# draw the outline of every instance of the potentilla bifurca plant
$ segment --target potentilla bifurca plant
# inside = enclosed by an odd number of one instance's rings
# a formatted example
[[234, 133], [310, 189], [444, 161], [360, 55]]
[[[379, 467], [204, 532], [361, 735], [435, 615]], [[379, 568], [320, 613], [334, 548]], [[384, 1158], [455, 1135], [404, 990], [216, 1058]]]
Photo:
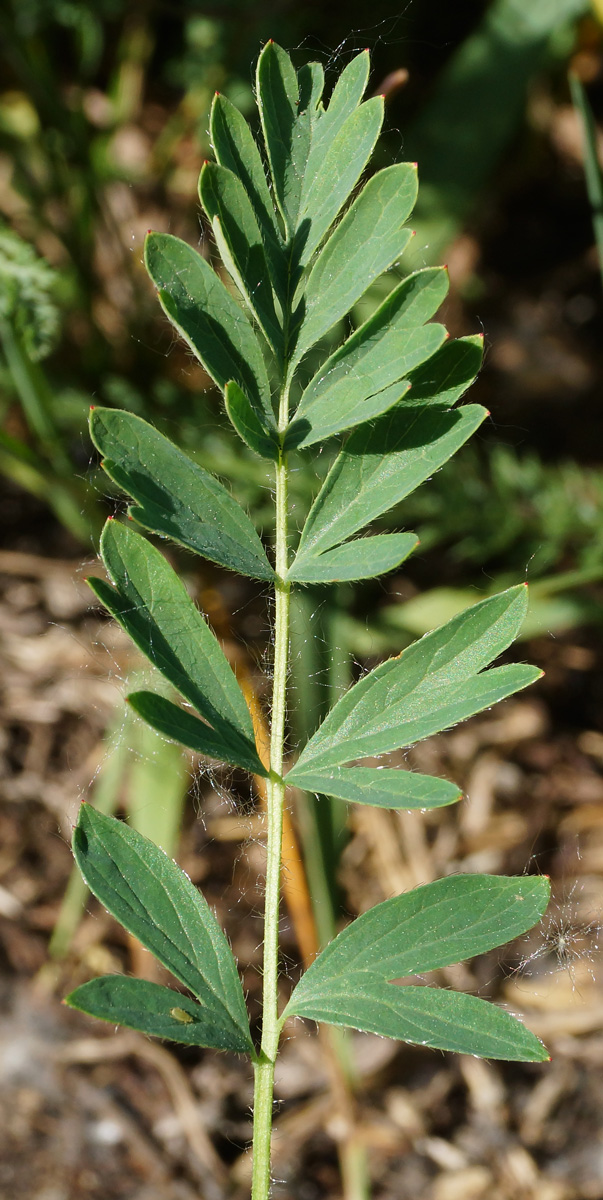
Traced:
[[[267, 792], [262, 1034], [259, 1048], [252, 1040], [242, 986], [230, 945], [203, 897], [183, 871], [156, 846], [122, 822], [83, 804], [74, 835], [74, 854], [87, 884], [103, 905], [174, 975], [187, 992], [120, 975], [99, 977], [74, 990], [67, 1003], [98, 1018], [184, 1044], [247, 1054], [255, 1071], [252, 1196], [264, 1200], [269, 1192], [274, 1069], [283, 1024], [295, 1015], [425, 1046], [497, 1059], [543, 1061], [549, 1056], [540, 1041], [506, 1010], [474, 996], [437, 987], [395, 983], [485, 952], [523, 933], [541, 917], [548, 900], [548, 881], [538, 876], [451, 875], [378, 904], [342, 930], [302, 975], [283, 1011], [277, 1010], [279, 901], [283, 812], [289, 784], [347, 802], [394, 809], [433, 809], [461, 799], [455, 784], [405, 769], [361, 765], [455, 725], [532, 683], [541, 673], [528, 665], [490, 665], [515, 639], [526, 613], [527, 591], [523, 584], [483, 600], [365, 675], [345, 693], [285, 772], [290, 599], [292, 588], [373, 578], [400, 566], [418, 543], [412, 532], [355, 536], [432, 475], [478, 429], [487, 414], [478, 404], [454, 407], [477, 374], [483, 349], [479, 336], [448, 340], [444, 326], [430, 321], [448, 292], [445, 268], [422, 269], [397, 282], [378, 309], [311, 372], [307, 355], [348, 315], [373, 282], [399, 259], [412, 235], [407, 223], [417, 195], [417, 166], [403, 162], [380, 170], [358, 186], [382, 127], [383, 98], [364, 99], [370, 55], [361, 52], [343, 71], [325, 103], [321, 65], [312, 62], [296, 72], [287, 53], [270, 41], [259, 56], [256, 89], [267, 165], [242, 115], [224, 96], [216, 95], [210, 121], [216, 161], [203, 165], [198, 191], [225, 268], [237, 289], [237, 298], [197, 250], [169, 234], [148, 234], [144, 260], [165, 313], [223, 393], [229, 419], [246, 446], [273, 465], [275, 484], [275, 546], [270, 558], [249, 517], [222, 484], [137, 415], [103, 407], [91, 412], [91, 434], [109, 476], [134, 502], [128, 512], [135, 524], [107, 521], [100, 548], [110, 581], [91, 579], [94, 593], [183, 700], [182, 706], [159, 692], [137, 691], [127, 701], [154, 729], [196, 752], [266, 778]], [[269, 768], [261, 762], [246, 701], [219, 644], [173, 568], [137, 527], [173, 541], [215, 563], [261, 581], [274, 590], [274, 664]], [[288, 455], [339, 437], [340, 449], [292, 549]]]

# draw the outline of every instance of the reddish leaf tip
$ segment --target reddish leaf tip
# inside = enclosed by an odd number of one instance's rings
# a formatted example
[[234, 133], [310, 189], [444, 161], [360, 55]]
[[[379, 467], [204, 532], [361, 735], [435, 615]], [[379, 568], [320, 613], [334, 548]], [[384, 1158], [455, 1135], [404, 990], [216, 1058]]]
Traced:
[[214, 95], [219, 98], [220, 94], [219, 90], [216, 89]]
[[93, 404], [92, 403], [89, 407], [89, 411], [93, 411], [94, 410], [96, 406]]

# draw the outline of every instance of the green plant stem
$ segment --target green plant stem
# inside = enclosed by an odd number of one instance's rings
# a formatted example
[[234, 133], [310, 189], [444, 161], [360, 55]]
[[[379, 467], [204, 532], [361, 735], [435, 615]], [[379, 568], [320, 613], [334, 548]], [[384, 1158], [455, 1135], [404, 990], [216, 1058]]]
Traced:
[[288, 518], [288, 480], [286, 456], [281, 454], [276, 470], [276, 525], [275, 646], [270, 757], [271, 768], [267, 791], [267, 857], [265, 894], [262, 1037], [260, 1053], [255, 1068], [253, 1152], [252, 1200], [266, 1200], [270, 1186], [270, 1159], [274, 1073], [280, 1030], [277, 1012], [280, 885], [283, 817], [285, 786], [282, 776], [289, 646], [290, 585], [286, 582]]

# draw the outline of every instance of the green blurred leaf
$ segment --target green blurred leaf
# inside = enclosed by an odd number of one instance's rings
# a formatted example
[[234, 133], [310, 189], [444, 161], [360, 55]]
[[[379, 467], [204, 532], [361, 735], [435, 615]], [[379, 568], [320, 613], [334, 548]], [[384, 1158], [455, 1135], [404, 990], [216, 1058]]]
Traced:
[[172, 539], [219, 564], [255, 578], [269, 580], [275, 576], [258, 535], [246, 513], [219, 482], [145, 421], [129, 412], [96, 407], [91, 414], [90, 425], [92, 440], [103, 456], [103, 466], [110, 478], [137, 502], [130, 510], [132, 517], [142, 526]]
[[268, 377], [261, 347], [253, 328], [240, 306], [230, 294], [216, 273], [197, 251], [181, 240], [168, 234], [150, 233], [145, 240], [145, 262], [149, 275], [157, 288], [161, 305], [169, 318], [218, 386], [223, 389], [228, 381], [234, 379], [264, 412], [267, 423], [274, 425]]
[[91, 981], [75, 989], [65, 1000], [68, 1005], [93, 1017], [133, 1029], [145, 1034], [189, 1045], [249, 1053], [249, 1043], [244, 1043], [238, 1032], [233, 1033], [216, 1022], [214, 1013], [173, 989], [141, 979], [107, 975]]
[[381, 664], [352, 687], [336, 705], [302, 752], [299, 761], [300, 769], [340, 766], [352, 760], [407, 746], [454, 724], [527, 686], [542, 674], [530, 666], [514, 665], [482, 671], [513, 641], [525, 617], [527, 606], [527, 589], [521, 585], [479, 603], [411, 646], [400, 656]]
[[204, 1009], [205, 1028], [214, 1030], [212, 1044], [244, 1052], [252, 1050], [245, 1003], [235, 961], [225, 936], [206, 902], [185, 873], [162, 851], [149, 840], [114, 818], [101, 815], [88, 805], [82, 805], [74, 833], [73, 848], [76, 861], [88, 886], [104, 907], [198, 998]]
[[379, 904], [357, 919], [337, 936], [312, 964], [297, 985], [282, 1018], [296, 1014], [337, 1024], [347, 1025], [410, 1042], [495, 1058], [541, 1061], [549, 1057], [541, 1043], [510, 1015], [476, 998], [423, 987], [397, 986], [389, 981], [448, 965], [487, 951], [525, 932], [541, 917], [546, 908], [550, 891], [548, 879], [541, 877], [502, 877], [475, 875], [444, 878]]
[[341, 582], [375, 577], [393, 569], [406, 559], [419, 542], [415, 533], [400, 533], [364, 537], [327, 550], [311, 549], [304, 555], [296, 557], [287, 574], [288, 580], [304, 583], [320, 583]]
[[412, 236], [412, 232], [404, 227], [414, 204], [417, 192], [417, 174], [414, 165], [403, 163], [384, 169], [370, 179], [340, 222], [319, 255], [309, 275], [295, 320], [298, 331], [294, 360], [298, 363], [308, 349], [345, 316], [374, 280], [395, 262]]
[[392, 809], [429, 809], [443, 806], [459, 801], [462, 794], [456, 785], [435, 777], [424, 776], [408, 770], [396, 768], [338, 767], [313, 770], [311, 766], [306, 769], [295, 766], [286, 777], [286, 782], [300, 788], [352, 802]]

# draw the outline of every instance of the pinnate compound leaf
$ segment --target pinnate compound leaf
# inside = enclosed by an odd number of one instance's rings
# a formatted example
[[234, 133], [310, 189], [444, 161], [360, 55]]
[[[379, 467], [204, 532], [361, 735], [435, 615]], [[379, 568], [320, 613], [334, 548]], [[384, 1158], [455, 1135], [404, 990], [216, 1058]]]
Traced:
[[251, 202], [262, 236], [266, 254], [270, 263], [273, 285], [280, 299], [284, 301], [287, 291], [286, 264], [281, 236], [259, 149], [252, 135], [247, 122], [237, 108], [224, 95], [216, 94], [212, 106], [210, 118], [210, 136], [218, 163], [232, 171], [241, 182]]
[[456, 785], [436, 777], [424, 776], [408, 770], [395, 768], [337, 767], [313, 770], [311, 766], [306, 769], [294, 767], [286, 777], [286, 782], [305, 790], [375, 807], [410, 810], [415, 809], [425, 810], [444, 806], [457, 802], [461, 797], [461, 793]]
[[417, 195], [417, 173], [414, 164], [398, 164], [381, 171], [371, 178], [346, 213], [318, 256], [310, 272], [295, 319], [298, 330], [294, 361], [298, 362], [309, 349], [348, 313], [374, 280], [392, 265], [406, 246], [412, 234], [404, 225], [412, 210]]
[[266, 44], [258, 59], [256, 79], [257, 100], [276, 198], [289, 236], [293, 233], [297, 225], [305, 170], [310, 149], [311, 129], [311, 118], [300, 119], [298, 79], [289, 55], [271, 40]]
[[111, 519], [105, 526], [101, 539], [101, 554], [113, 586], [100, 579], [90, 579], [93, 591], [155, 667], [212, 726], [211, 730], [199, 723], [200, 729], [213, 738], [211, 754], [233, 765], [239, 765], [263, 774], [264, 770], [256, 751], [252, 721], [246, 702], [222, 649], [188, 594], [184, 585], [162, 554], [141, 535]]
[[261, 233], [251, 202], [241, 182], [233, 172], [218, 164], [207, 162], [202, 169], [199, 181], [199, 196], [212, 225], [215, 237], [223, 262], [257, 320], [278, 359], [282, 358], [282, 330], [277, 320], [269, 274]]
[[138, 691], [127, 695], [128, 702], [135, 712], [160, 734], [203, 755], [220, 760], [234, 766], [239, 766], [258, 775], [267, 776], [268, 772], [261, 763], [254, 747], [248, 744], [236, 743], [232, 736], [227, 736], [221, 726], [215, 730], [204, 724], [189, 712], [159, 694], [146, 691]]
[[303, 529], [298, 552], [301, 562], [308, 554], [315, 555], [346, 539], [405, 498], [445, 463], [479, 427], [488, 414], [482, 406], [468, 405], [456, 411], [404, 404], [392, 408], [371, 426], [362, 426], [350, 436], [328, 475], [311, 509]]
[[[382, 304], [322, 366], [304, 391], [288, 436], [288, 442], [301, 446], [309, 445], [335, 432], [366, 421], [387, 410], [404, 392], [400, 387], [396, 393], [392, 386], [407, 377], [412, 370], [435, 353], [447, 336], [445, 328], [438, 324], [426, 325], [447, 295], [449, 277], [444, 267], [415, 272], [392, 291]], [[391, 399], [388, 403], [379, 403], [379, 395], [387, 392]], [[298, 424], [302, 435], [295, 437]]]
[[225, 407], [232, 424], [241, 438], [250, 448], [263, 457], [272, 460], [278, 460], [278, 441], [276, 433], [270, 428], [266, 426], [262, 418], [262, 414], [257, 411], [234, 379], [227, 384], [225, 390]]
[[[148, 839], [115, 818], [104, 816], [85, 803], [81, 808], [73, 839], [74, 857], [87, 885], [103, 906], [197, 997], [204, 1010], [204, 1029], [213, 1031], [211, 1045], [246, 1052], [253, 1051], [243, 993], [235, 961], [226, 938], [210, 908], [184, 872], [161, 850]], [[187, 1011], [186, 1000], [173, 992], [173, 1003]]]
[[212, 1013], [188, 997], [169, 988], [142, 979], [108, 975], [93, 980], [75, 989], [65, 1000], [69, 1006], [96, 1018], [150, 1035], [188, 1045], [249, 1053], [249, 1044], [243, 1045], [239, 1031], [233, 1033], [216, 1023]]
[[145, 240], [145, 263], [149, 274], [158, 291], [160, 303], [169, 319], [193, 351], [215, 383], [222, 389], [233, 378], [264, 412], [266, 421], [274, 425], [267, 372], [259, 340], [245, 313], [215, 272], [196, 250], [180, 239], [168, 234], [150, 233]]
[[175, 541], [221, 565], [254, 578], [269, 580], [275, 577], [259, 537], [247, 514], [219, 482], [144, 420], [128, 412], [98, 407], [91, 412], [90, 425], [92, 440], [103, 456], [103, 467], [113, 481], [137, 502], [129, 511], [140, 525]]
[[324, 583], [349, 581], [375, 577], [393, 569], [408, 557], [419, 542], [415, 533], [377, 535], [354, 540], [324, 551], [310, 551], [304, 556], [297, 557], [288, 572], [288, 580], [304, 583]]
[[396, 897], [370, 909], [340, 933], [314, 961], [295, 989], [284, 1015], [296, 1014], [341, 1025], [348, 1025], [409, 1042], [495, 1058], [538, 1062], [548, 1057], [542, 1044], [508, 1013], [473, 997], [438, 989], [394, 984], [390, 981], [437, 969], [485, 952], [524, 933], [544, 914], [551, 889], [545, 877], [450, 876]]
[[542, 674], [537, 669], [521, 664], [484, 670], [517, 636], [527, 609], [527, 587], [520, 585], [480, 602], [413, 644], [400, 655], [381, 664], [353, 686], [337, 703], [304, 749], [297, 764], [301, 770], [340, 766], [352, 760], [408, 746], [459, 722], [534, 682]]

